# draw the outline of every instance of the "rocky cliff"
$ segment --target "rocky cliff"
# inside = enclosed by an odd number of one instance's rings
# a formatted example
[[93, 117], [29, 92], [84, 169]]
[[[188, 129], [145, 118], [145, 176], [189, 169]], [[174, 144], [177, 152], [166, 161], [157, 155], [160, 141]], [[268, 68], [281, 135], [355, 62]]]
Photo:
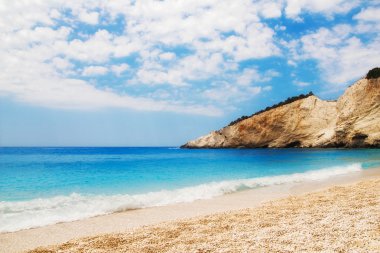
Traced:
[[271, 148], [284, 147], [380, 147], [380, 78], [371, 78], [358, 80], [354, 85], [350, 86], [337, 101], [324, 101], [313, 95], [295, 101], [257, 114], [196, 139], [185, 144], [183, 148], [248, 148], [267, 147]]

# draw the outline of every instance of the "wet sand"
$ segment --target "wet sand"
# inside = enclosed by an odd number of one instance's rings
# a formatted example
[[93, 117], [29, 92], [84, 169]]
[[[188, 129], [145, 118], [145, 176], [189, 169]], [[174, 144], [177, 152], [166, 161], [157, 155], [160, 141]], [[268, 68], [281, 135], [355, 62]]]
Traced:
[[[0, 234], [0, 252], [18, 252], [33, 249], [40, 246], [57, 245], [72, 240], [68, 244], [48, 247], [51, 251], [87, 252], [181, 252], [262, 251], [295, 251], [303, 249], [318, 251], [324, 249], [335, 250], [344, 249], [348, 245], [362, 249], [372, 249], [379, 246], [380, 230], [378, 222], [380, 218], [380, 169], [373, 169], [341, 176], [321, 181], [312, 181], [267, 187], [231, 194], [212, 199], [161, 207], [148, 208], [101, 216], [79, 221], [58, 224], [10, 233]], [[41, 249], [34, 252], [52, 252]]]

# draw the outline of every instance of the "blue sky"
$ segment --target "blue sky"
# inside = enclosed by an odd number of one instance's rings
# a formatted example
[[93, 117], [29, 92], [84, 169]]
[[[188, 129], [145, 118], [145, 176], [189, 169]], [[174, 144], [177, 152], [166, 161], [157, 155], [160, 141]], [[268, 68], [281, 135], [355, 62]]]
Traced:
[[250, 1], [246, 0], [159, 1], [91, 0], [65, 1], [61, 0], [43, 1], [22, 1], [0, 2], [0, 146], [175, 146], [224, 126], [241, 115], [247, 115], [292, 96], [312, 91], [322, 99], [336, 99], [346, 87], [363, 76], [370, 69], [380, 65], [380, 6], [379, 1], [305, 0]]

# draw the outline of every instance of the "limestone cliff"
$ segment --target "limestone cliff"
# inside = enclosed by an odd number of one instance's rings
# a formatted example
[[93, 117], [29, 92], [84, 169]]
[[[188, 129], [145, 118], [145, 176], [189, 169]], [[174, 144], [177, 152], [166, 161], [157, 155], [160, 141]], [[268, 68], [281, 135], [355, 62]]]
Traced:
[[349, 87], [337, 101], [324, 101], [313, 95], [263, 112], [211, 133], [189, 142], [181, 147], [187, 148], [233, 148], [244, 147], [248, 148], [263, 147], [275, 148], [280, 147], [380, 147], [380, 78], [362, 79]]

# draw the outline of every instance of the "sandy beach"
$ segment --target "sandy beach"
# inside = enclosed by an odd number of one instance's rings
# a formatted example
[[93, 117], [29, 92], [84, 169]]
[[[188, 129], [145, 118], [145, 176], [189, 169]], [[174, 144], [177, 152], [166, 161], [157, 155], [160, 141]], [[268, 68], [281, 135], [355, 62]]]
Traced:
[[153, 0], [145, 1], [123, 0], [0, 0], [0, 203], [0, 253], [237, 253], [241, 252], [254, 253], [334, 253], [380, 253], [380, 0], [313, 1], [301, 0], [220, 0], [215, 1]]
[[326, 180], [297, 183], [260, 188], [227, 195], [209, 200], [202, 200], [189, 203], [135, 210], [101, 216], [83, 220], [8, 233], [0, 234], [0, 252], [20, 252], [35, 249], [31, 252], [243, 252], [250, 251], [254, 252], [335, 251], [375, 252], [380, 249], [380, 229], [379, 225], [380, 215], [380, 169], [373, 169], [336, 177]]

